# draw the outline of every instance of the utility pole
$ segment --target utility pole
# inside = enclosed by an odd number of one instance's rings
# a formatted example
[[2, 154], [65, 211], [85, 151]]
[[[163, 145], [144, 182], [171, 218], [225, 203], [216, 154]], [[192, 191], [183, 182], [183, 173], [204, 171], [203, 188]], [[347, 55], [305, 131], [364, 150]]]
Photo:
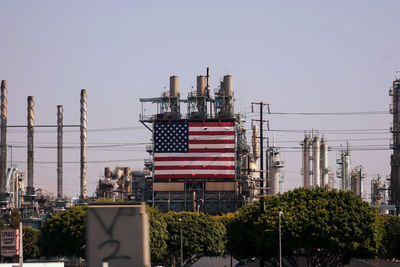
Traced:
[[263, 110], [264, 106], [267, 106], [268, 114], [270, 114], [269, 104], [268, 104], [261, 102], [252, 102], [252, 112], [254, 112], [253, 105], [259, 105], [259, 111], [260, 119], [258, 120], [253, 119], [252, 121], [258, 121], [260, 125], [260, 196], [262, 211], [266, 210], [265, 209], [264, 196], [264, 186], [265, 188], [264, 181], [264, 162], [263, 143], [263, 138], [264, 140], [263, 133], [263, 126], [264, 122], [267, 122], [268, 129], [269, 131], [269, 121], [263, 119]]

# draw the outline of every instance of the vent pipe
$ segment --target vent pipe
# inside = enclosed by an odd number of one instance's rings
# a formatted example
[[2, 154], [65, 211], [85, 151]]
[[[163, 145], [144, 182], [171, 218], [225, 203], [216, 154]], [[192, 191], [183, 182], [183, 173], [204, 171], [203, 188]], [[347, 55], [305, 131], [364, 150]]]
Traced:
[[63, 197], [63, 106], [58, 104], [57, 109], [57, 199], [61, 200]]
[[7, 83], [4, 79], [1, 82], [1, 134], [0, 163], [1, 161], [0, 169], [1, 167], [0, 174], [0, 200], [6, 201], [5, 200], [6, 196], [7, 164], [7, 143], [6, 139], [7, 131]]
[[28, 112], [27, 122], [28, 124], [27, 135], [28, 149], [27, 162], [28, 182], [27, 191], [27, 195], [34, 195], [33, 178], [34, 180], [34, 148], [33, 150], [34, 144], [34, 101], [33, 96], [28, 96], [27, 100], [28, 102], [27, 112]]
[[86, 186], [87, 184], [87, 155], [86, 151], [87, 137], [87, 97], [86, 90], [82, 88], [81, 92], [80, 109], [80, 200], [85, 203], [87, 196]]

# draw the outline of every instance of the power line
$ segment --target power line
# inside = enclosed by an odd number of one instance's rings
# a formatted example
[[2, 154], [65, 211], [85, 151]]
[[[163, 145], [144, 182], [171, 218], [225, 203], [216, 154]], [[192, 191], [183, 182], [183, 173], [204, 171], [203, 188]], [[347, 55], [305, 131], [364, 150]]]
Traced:
[[[386, 115], [390, 114], [389, 111], [347, 111], [345, 112], [272, 112], [268, 113], [264, 112], [264, 114], [277, 115], [301, 115], [310, 116], [308, 115], [315, 116], [327, 116], [356, 115]], [[251, 114], [251, 112], [246, 112], [243, 114]], [[252, 117], [256, 115], [254, 115], [249, 115], [249, 117]]]

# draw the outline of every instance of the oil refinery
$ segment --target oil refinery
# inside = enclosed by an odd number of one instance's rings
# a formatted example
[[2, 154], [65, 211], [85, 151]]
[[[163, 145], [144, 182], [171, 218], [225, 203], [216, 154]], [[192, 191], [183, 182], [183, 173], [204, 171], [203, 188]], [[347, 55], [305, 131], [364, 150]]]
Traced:
[[[260, 119], [252, 119], [250, 128], [246, 129], [246, 114], [235, 111], [233, 78], [230, 74], [222, 77], [217, 88], [210, 88], [210, 77], [208, 67], [205, 75], [196, 76], [196, 89], [181, 95], [178, 76], [170, 76], [169, 81], [169, 90], [162, 92], [159, 97], [139, 98], [143, 112], [139, 115], [139, 121], [151, 134], [151, 139], [145, 149], [149, 157], [144, 159], [144, 169], [134, 170], [127, 166], [116, 167], [113, 171], [110, 167], [104, 167], [104, 174], [98, 180], [93, 197], [87, 197], [87, 101], [86, 90], [81, 90], [80, 101], [80, 125], [66, 125], [63, 121], [63, 105], [56, 106], [57, 125], [34, 125], [34, 96], [27, 96], [27, 125], [8, 125], [7, 120], [7, 83], [4, 79], [1, 83], [0, 193], [0, 216], [7, 222], [11, 209], [20, 209], [23, 224], [38, 227], [46, 216], [57, 213], [73, 205], [82, 205], [100, 198], [127, 201], [142, 201], [163, 211], [199, 211], [214, 214], [231, 212], [266, 195], [275, 195], [281, 192], [284, 181], [285, 162], [280, 147], [274, 144], [264, 146], [264, 120], [262, 116], [265, 102], [251, 103], [260, 107]], [[363, 199], [369, 198], [366, 194], [366, 174], [362, 165], [351, 166], [351, 148], [349, 144], [339, 149], [336, 161], [336, 182], [334, 172], [329, 165], [328, 152], [332, 150], [328, 145], [328, 139], [325, 134], [320, 136], [318, 130], [305, 131], [304, 139], [300, 144], [302, 162], [299, 179], [304, 187], [325, 187], [352, 191]], [[389, 147], [394, 150], [390, 160], [391, 174], [385, 182], [379, 176], [371, 180], [371, 203], [385, 213], [400, 213], [400, 80], [396, 79], [389, 93], [393, 100], [389, 109], [394, 118], [390, 130], [394, 139]], [[57, 197], [53, 198], [34, 186], [34, 128], [53, 127], [57, 129]], [[75, 200], [63, 197], [63, 130], [67, 127], [79, 128], [80, 138], [80, 187], [79, 198]], [[27, 136], [27, 172], [18, 169], [14, 163], [7, 164], [7, 128], [20, 127], [26, 128]], [[147, 115], [149, 110], [155, 111]]]

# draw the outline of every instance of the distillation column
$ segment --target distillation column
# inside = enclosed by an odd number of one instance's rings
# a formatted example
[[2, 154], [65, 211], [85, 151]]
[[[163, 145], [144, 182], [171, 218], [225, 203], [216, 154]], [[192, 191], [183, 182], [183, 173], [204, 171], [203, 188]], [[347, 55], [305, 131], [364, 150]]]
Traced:
[[80, 167], [80, 202], [86, 202], [87, 194], [87, 188], [86, 190], [87, 182], [87, 155], [86, 151], [87, 137], [87, 97], [86, 90], [82, 88], [81, 92], [81, 96], [80, 105], [81, 103], [80, 112]]
[[0, 152], [1, 162], [0, 169], [1, 167], [0, 174], [0, 201], [6, 201], [6, 195], [7, 167], [7, 143], [6, 139], [7, 131], [7, 82], [4, 80], [2, 80], [1, 85], [1, 145]]
[[342, 168], [342, 189], [345, 190], [351, 190], [350, 171], [350, 156], [348, 152], [349, 151], [343, 151], [342, 154], [342, 163], [343, 161]]
[[310, 188], [311, 184], [310, 183], [310, 138], [307, 136], [306, 135], [302, 144], [302, 148], [303, 170], [303, 187], [308, 188]]
[[313, 138], [312, 145], [312, 168], [313, 180], [312, 187], [314, 188], [320, 186], [320, 141], [318, 136], [316, 136]]
[[324, 137], [322, 137], [321, 140], [321, 145], [320, 150], [321, 156], [320, 160], [321, 174], [321, 178], [320, 185], [321, 187], [328, 186], [329, 180], [329, 176], [328, 157], [328, 147], [327, 145]]
[[269, 195], [276, 195], [280, 192], [279, 191], [280, 169], [284, 167], [283, 163], [280, 159], [280, 150], [274, 147], [272, 147], [268, 149], [267, 153], [269, 153], [268, 158], [267, 156], [269, 163], [269, 169], [270, 175], [269, 173], [270, 181]]

